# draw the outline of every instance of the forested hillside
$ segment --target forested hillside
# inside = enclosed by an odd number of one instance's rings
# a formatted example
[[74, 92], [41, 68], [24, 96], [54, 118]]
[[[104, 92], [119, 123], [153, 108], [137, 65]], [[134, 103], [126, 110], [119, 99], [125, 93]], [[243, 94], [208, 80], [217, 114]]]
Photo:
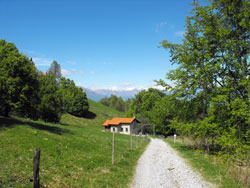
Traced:
[[99, 101], [102, 104], [106, 106], [108, 106], [119, 111], [123, 112], [127, 112], [129, 110], [130, 102], [131, 104], [131, 99], [127, 99], [125, 102], [122, 98], [123, 97], [118, 97], [115, 95], [111, 95], [109, 98], [107, 97], [104, 98]]

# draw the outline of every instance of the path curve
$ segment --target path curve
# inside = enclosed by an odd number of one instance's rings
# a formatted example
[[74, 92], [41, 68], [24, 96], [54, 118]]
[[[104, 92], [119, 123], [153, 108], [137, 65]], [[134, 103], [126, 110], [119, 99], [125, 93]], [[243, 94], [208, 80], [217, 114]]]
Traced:
[[214, 187], [209, 183], [204, 181], [201, 176], [192, 170], [177, 153], [177, 152], [170, 147], [167, 143], [160, 139], [152, 139], [146, 150], [138, 161], [138, 165], [136, 169], [136, 173], [131, 188], [199, 188]]

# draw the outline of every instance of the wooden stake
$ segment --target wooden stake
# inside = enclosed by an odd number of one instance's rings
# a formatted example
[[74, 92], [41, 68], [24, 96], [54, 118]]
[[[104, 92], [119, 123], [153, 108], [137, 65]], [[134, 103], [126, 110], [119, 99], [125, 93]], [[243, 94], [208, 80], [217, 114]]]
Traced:
[[40, 180], [39, 173], [40, 157], [40, 152], [41, 152], [40, 148], [36, 148], [35, 151], [35, 153], [33, 161], [33, 170], [34, 182], [34, 186], [32, 187], [36, 188], [40, 188]]
[[112, 149], [112, 166], [114, 164], [115, 156], [114, 157], [115, 153], [115, 132], [113, 132], [113, 136]]
[[130, 134], [130, 148], [132, 151], [132, 134]]
[[138, 135], [136, 135], [136, 148], [138, 148]]

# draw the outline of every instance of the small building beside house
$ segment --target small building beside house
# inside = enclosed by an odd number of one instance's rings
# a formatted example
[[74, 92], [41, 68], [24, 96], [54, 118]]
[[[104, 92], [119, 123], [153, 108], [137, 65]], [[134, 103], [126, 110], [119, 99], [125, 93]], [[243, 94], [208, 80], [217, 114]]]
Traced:
[[135, 118], [114, 118], [111, 120], [106, 120], [103, 124], [103, 125], [105, 128], [105, 132], [113, 132], [125, 134], [138, 134], [138, 125], [139, 121]]

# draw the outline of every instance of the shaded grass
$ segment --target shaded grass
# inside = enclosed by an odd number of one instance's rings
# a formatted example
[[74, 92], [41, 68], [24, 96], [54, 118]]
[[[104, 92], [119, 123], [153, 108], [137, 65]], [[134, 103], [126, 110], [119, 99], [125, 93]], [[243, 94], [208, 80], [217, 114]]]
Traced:
[[197, 171], [204, 177], [204, 179], [210, 182], [215, 184], [220, 187], [231, 188], [243, 188], [248, 186], [239, 183], [230, 178], [228, 174], [228, 166], [222, 163], [212, 156], [205, 154], [198, 150], [196, 150], [188, 144], [176, 142], [175, 144], [172, 140], [166, 139], [164, 139], [171, 147], [178, 151], [181, 156]]
[[12, 128], [19, 125], [27, 125], [35, 129], [42, 130], [44, 130], [52, 133], [62, 135], [60, 134], [66, 133], [70, 133], [72, 134], [70, 130], [63, 128], [58, 127], [51, 124], [47, 124], [47, 125], [42, 122], [40, 123], [23, 119], [19, 118], [21, 119], [8, 118], [2, 117], [0, 115], [0, 131], [8, 128]]
[[[90, 118], [86, 119], [74, 117], [67, 114], [63, 116], [62, 124], [52, 124], [39, 121], [33, 121], [22, 119], [11, 119], [0, 117], [0, 187], [32, 187], [30, 180], [34, 177], [32, 172], [34, 151], [36, 147], [41, 147], [40, 176], [42, 187], [127, 187], [132, 179], [137, 161], [149, 142], [149, 140], [143, 141], [139, 148], [130, 150], [130, 136], [118, 134], [115, 135], [115, 164], [111, 165], [112, 134], [103, 132], [101, 124], [108, 118], [117, 117], [122, 117], [123, 114], [118, 113], [108, 108], [104, 108], [98, 104], [95, 104], [90, 107], [92, 113], [96, 114], [95, 118]], [[133, 146], [137, 145], [135, 137], [133, 139]], [[103, 117], [103, 113], [108, 115]]]

